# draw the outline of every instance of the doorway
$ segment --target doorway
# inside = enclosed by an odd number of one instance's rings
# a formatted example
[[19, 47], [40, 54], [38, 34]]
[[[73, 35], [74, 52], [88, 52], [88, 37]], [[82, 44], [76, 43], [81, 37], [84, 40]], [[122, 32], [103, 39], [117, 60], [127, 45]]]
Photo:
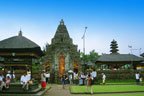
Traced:
[[63, 54], [61, 53], [59, 57], [59, 75], [60, 77], [64, 74], [65, 70], [65, 58]]

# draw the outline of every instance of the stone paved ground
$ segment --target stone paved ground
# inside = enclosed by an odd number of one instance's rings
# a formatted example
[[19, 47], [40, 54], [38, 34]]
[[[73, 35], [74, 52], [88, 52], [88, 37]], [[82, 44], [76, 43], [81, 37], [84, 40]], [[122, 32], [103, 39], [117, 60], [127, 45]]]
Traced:
[[45, 96], [72, 96], [69, 91], [69, 85], [66, 85], [64, 90], [62, 87], [62, 85], [58, 85], [54, 84], [55, 85], [51, 85], [51, 89], [46, 92]]
[[[44, 96], [84, 96], [81, 94], [77, 95], [79, 94], [70, 94], [69, 87], [71, 85], [66, 85], [64, 90], [62, 87], [62, 85], [58, 85], [54, 84], [55, 85], [51, 85], [51, 89], [46, 92]], [[92, 96], [90, 95], [83, 95], [86, 96]]]
[[64, 90], [62, 87], [62, 85], [53, 84], [49, 86], [51, 86], [51, 89], [46, 92], [44, 96], [144, 96], [144, 95], [143, 91], [142, 93], [127, 93], [113, 94], [95, 94], [91, 95], [87, 94], [70, 94], [69, 87], [71, 85], [67, 85]]

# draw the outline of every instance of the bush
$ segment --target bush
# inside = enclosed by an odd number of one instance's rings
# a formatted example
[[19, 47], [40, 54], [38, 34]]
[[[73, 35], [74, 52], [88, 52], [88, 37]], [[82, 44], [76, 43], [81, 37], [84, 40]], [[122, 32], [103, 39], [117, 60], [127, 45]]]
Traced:
[[[134, 81], [135, 77], [135, 72], [137, 71], [133, 70], [100, 70], [102, 71], [97, 71], [98, 75], [98, 79], [101, 79], [102, 77], [101, 73], [105, 73], [106, 75], [107, 80], [132, 80], [133, 79]], [[144, 71], [141, 71], [142, 74], [144, 74]]]

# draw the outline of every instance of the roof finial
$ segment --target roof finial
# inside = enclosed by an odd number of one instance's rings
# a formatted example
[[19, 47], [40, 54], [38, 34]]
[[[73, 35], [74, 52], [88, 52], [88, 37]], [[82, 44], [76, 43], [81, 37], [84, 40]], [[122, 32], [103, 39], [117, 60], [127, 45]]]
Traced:
[[63, 19], [61, 19], [60, 24], [60, 25], [64, 25], [64, 23]]
[[20, 30], [18, 36], [22, 36], [22, 32], [20, 27]]
[[112, 40], [115, 41], [115, 39]]

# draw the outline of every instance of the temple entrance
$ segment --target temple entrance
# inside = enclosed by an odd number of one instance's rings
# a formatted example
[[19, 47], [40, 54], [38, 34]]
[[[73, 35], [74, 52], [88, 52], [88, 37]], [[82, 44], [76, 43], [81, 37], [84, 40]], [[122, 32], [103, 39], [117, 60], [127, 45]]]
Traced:
[[75, 61], [73, 65], [73, 69], [74, 67], [73, 71], [77, 73], [78, 73], [78, 65], [76, 61]]
[[60, 54], [59, 61], [59, 75], [60, 77], [64, 74], [65, 70], [65, 58], [63, 54]]

